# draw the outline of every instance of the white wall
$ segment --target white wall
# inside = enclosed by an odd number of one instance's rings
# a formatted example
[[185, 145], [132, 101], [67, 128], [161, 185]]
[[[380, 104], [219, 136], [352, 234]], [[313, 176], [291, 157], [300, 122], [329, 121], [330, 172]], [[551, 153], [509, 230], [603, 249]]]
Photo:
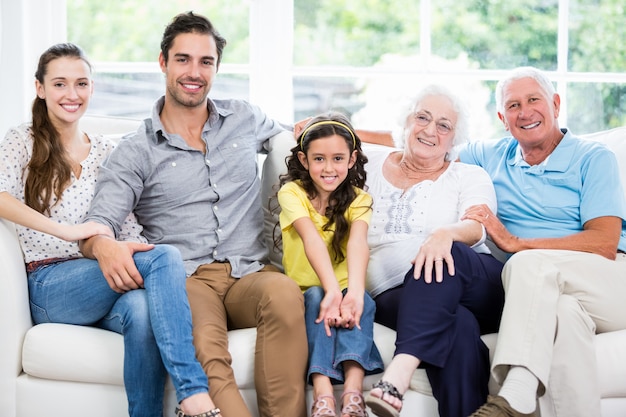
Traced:
[[30, 118], [30, 107], [34, 94], [34, 75], [39, 55], [52, 44], [65, 41], [66, 37], [66, 9], [65, 0], [0, 0], [0, 139], [10, 127], [25, 122]]

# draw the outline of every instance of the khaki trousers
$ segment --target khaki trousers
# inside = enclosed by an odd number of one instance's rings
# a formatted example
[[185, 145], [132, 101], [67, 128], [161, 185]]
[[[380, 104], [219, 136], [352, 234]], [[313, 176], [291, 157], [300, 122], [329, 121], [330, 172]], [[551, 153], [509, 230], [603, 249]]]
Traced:
[[257, 327], [254, 377], [260, 417], [306, 417], [305, 380], [308, 352], [304, 318], [304, 306], [302, 293], [294, 281], [270, 266], [238, 279], [231, 277], [230, 263], [213, 263], [200, 266], [187, 280], [187, 290], [192, 313], [194, 343], [198, 359], [209, 378], [210, 395], [222, 412], [222, 417], [246, 417], [251, 415], [238, 389], [231, 366], [232, 360], [228, 350], [227, 330], [232, 329]]
[[600, 392], [597, 374], [597, 366], [593, 340], [593, 334], [626, 329], [626, 255], [618, 254], [615, 262], [598, 255], [574, 251], [556, 250], [526, 250], [513, 255], [506, 263], [503, 272], [503, 283], [506, 295], [505, 304], [492, 369], [496, 381], [502, 383], [511, 365], [525, 366], [540, 380], [538, 394], [542, 417], [591, 417], [600, 416]]

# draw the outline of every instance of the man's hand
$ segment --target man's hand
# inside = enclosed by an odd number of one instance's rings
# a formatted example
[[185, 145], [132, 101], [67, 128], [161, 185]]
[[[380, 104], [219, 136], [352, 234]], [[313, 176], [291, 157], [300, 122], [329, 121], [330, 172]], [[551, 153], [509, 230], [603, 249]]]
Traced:
[[481, 204], [469, 207], [462, 217], [462, 220], [471, 219], [479, 222], [484, 225], [486, 232], [497, 247], [506, 252], [515, 253], [520, 250], [520, 242], [517, 236], [512, 235], [500, 221], [496, 215], [491, 210], [486, 204]]
[[143, 288], [143, 279], [136, 267], [133, 257], [134, 252], [148, 251], [152, 249], [155, 245], [132, 242], [122, 242], [104, 237], [97, 237], [91, 249], [94, 256], [98, 261], [99, 265], [108, 284], [115, 292], [122, 293], [139, 288]]

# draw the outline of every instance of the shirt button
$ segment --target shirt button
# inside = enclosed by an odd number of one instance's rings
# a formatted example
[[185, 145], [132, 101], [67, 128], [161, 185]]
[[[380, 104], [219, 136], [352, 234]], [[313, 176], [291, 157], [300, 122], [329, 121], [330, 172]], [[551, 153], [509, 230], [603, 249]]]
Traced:
[[239, 146], [235, 143], [231, 146], [233, 146], [233, 148], [237, 148]]
[[213, 257], [216, 258], [217, 256], [217, 252], [215, 249], [213, 252]]
[[214, 206], [213, 208], [215, 212], [216, 211], [218, 210], [218, 206]]

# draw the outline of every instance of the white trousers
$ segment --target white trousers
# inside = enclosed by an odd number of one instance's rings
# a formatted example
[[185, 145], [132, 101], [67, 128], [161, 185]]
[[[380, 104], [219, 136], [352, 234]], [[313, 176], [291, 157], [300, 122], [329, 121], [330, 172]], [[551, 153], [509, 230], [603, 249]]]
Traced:
[[554, 250], [526, 250], [513, 255], [506, 263], [503, 272], [503, 282], [506, 298], [492, 369], [493, 376], [501, 385], [510, 367], [514, 365], [525, 366], [539, 379], [539, 401], [542, 417], [600, 417], [600, 393], [597, 372], [597, 366], [593, 340], [593, 334], [626, 329], [626, 254], [618, 254], [615, 262], [598, 255], [576, 251]]

